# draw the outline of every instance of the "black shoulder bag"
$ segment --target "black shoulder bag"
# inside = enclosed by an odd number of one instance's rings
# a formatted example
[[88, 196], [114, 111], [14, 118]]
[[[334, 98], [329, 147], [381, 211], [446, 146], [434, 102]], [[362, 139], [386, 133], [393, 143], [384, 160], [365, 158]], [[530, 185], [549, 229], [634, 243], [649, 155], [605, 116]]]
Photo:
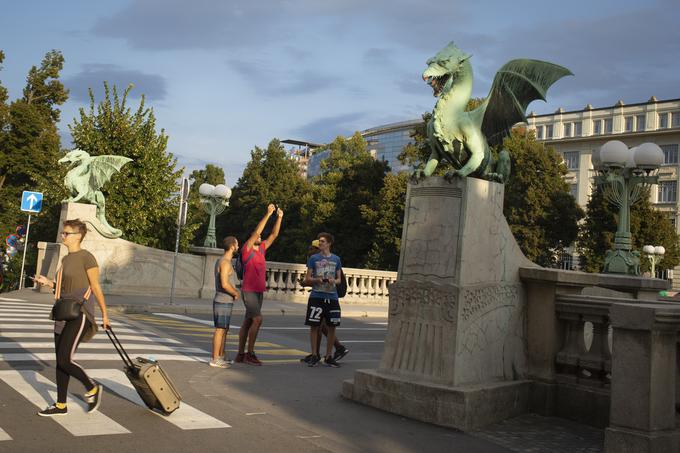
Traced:
[[60, 269], [57, 275], [56, 283], [55, 303], [52, 309], [52, 314], [51, 318], [57, 321], [68, 321], [77, 319], [80, 315], [83, 304], [91, 296], [91, 289], [89, 286], [81, 300], [72, 297], [64, 298], [61, 297], [61, 290], [62, 270]]

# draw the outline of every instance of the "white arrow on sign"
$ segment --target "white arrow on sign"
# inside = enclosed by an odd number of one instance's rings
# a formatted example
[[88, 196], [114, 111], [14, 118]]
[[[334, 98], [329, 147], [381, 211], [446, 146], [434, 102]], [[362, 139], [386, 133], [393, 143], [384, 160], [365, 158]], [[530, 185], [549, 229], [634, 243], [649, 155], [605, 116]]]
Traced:
[[33, 194], [31, 194], [31, 195], [27, 197], [27, 199], [30, 203], [29, 210], [32, 210], [34, 206], [38, 201], [38, 198]]

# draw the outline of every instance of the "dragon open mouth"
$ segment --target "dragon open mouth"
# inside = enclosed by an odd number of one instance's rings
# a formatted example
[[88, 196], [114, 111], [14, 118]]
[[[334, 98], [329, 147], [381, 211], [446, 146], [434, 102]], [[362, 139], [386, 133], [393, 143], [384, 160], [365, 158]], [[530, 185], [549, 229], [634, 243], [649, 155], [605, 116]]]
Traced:
[[450, 74], [445, 74], [441, 76], [432, 76], [425, 79], [428, 84], [432, 87], [433, 91], [433, 96], [438, 97], [441, 93], [444, 87], [451, 76]]

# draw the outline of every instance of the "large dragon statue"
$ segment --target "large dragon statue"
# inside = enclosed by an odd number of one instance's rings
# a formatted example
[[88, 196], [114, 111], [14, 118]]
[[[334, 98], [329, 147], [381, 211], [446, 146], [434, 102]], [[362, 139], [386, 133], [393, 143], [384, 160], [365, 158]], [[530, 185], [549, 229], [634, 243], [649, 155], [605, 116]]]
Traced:
[[107, 155], [93, 157], [84, 151], [76, 149], [67, 153], [58, 163], [65, 164], [71, 166], [64, 179], [64, 184], [71, 196], [63, 202], [78, 202], [97, 205], [96, 216], [101, 225], [96, 225], [91, 222], [87, 222], [104, 237], [111, 238], [117, 238], [122, 235], [122, 231], [114, 228], [108, 223], [105, 217], [105, 198], [100, 189], [109, 181], [111, 177], [132, 159], [123, 156]]
[[432, 174], [441, 160], [448, 161], [455, 169], [446, 173], [447, 180], [455, 176], [464, 177], [470, 176], [504, 183], [510, 174], [510, 157], [507, 150], [499, 150], [497, 159], [492, 155], [491, 147], [499, 147], [515, 123], [526, 121], [526, 107], [533, 101], [538, 99], [545, 100], [546, 91], [554, 82], [567, 75], [572, 75], [568, 69], [551, 63], [537, 60], [520, 59], [509, 61], [496, 73], [489, 95], [474, 109], [466, 111], [471, 97], [473, 78], [469, 55], [464, 53], [452, 42], [426, 62], [428, 66], [421, 77], [433, 88], [433, 95], [438, 98], [431, 119], [427, 125], [427, 135], [431, 153], [424, 168], [413, 173], [416, 180]]

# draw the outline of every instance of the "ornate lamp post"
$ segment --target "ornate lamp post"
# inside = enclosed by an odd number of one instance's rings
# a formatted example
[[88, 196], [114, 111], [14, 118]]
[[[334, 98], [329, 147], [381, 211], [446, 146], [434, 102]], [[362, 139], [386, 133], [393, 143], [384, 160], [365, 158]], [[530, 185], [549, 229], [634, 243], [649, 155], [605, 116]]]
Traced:
[[643, 248], [643, 252], [650, 262], [651, 266], [651, 278], [655, 278], [655, 266], [662, 260], [665, 253], [665, 249], [663, 246], [659, 246], [645, 245]]
[[199, 187], [200, 200], [204, 209], [210, 216], [209, 226], [206, 237], [204, 241], [204, 247], [216, 248], [215, 225], [215, 220], [216, 216], [222, 213], [229, 204], [229, 199], [231, 195], [231, 188], [221, 184], [215, 186], [205, 183]]
[[656, 144], [646, 143], [630, 149], [622, 142], [614, 140], [606, 143], [597, 151], [593, 153], [593, 166], [597, 173], [595, 181], [603, 190], [606, 198], [611, 202], [619, 207], [619, 215], [617, 229], [615, 236], [614, 249], [607, 251], [603, 272], [636, 275], [640, 275], [640, 252], [632, 250], [632, 242], [630, 228], [630, 207], [645, 193], [643, 189], [658, 183], [657, 171], [664, 158], [663, 152]]

